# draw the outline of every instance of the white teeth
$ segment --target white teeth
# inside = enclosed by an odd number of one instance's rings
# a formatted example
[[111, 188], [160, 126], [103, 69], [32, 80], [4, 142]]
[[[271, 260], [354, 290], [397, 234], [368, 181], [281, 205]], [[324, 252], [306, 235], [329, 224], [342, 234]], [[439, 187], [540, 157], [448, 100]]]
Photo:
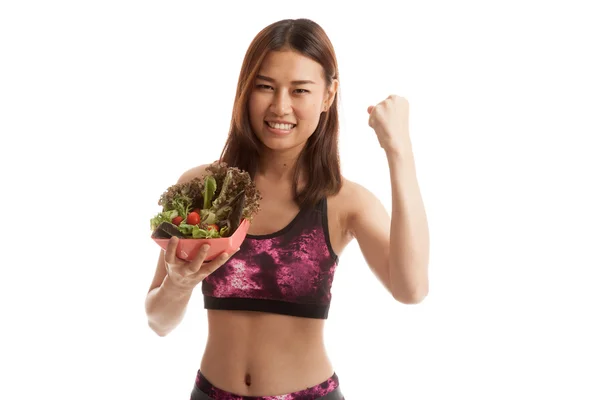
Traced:
[[290, 124], [284, 124], [267, 122], [267, 124], [271, 127], [275, 129], [284, 130], [290, 130], [296, 125]]

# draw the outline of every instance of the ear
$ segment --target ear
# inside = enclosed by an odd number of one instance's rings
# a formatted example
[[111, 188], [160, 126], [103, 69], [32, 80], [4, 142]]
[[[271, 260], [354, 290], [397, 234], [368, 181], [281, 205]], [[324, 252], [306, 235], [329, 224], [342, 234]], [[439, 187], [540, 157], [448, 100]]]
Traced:
[[326, 112], [332, 105], [335, 99], [336, 94], [339, 86], [339, 81], [336, 79], [334, 79], [329, 87], [326, 91], [325, 97], [324, 99], [322, 111]]

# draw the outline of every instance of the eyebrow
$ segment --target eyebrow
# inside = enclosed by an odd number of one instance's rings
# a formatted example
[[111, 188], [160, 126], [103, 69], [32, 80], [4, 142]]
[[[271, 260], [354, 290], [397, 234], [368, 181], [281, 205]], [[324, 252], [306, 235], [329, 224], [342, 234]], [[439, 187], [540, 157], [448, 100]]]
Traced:
[[[310, 80], [296, 80], [292, 81], [292, 84], [296, 85], [309, 84], [316, 84], [316, 83]], [[274, 83], [275, 81], [274, 79], [266, 76], [261, 75], [257, 75], [256, 78], [257, 79], [263, 80], [265, 81]]]

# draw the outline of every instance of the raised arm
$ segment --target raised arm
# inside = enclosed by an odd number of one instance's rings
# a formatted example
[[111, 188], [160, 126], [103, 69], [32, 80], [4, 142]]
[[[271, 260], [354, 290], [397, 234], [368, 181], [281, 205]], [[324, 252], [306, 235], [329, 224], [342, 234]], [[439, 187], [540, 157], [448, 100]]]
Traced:
[[395, 96], [390, 97], [374, 107], [369, 107], [370, 118], [368, 123], [376, 132], [381, 146], [385, 151], [389, 164], [392, 199], [392, 213], [391, 218], [379, 200], [370, 191], [354, 183], [355, 200], [349, 220], [349, 229], [356, 239], [367, 262], [372, 269], [396, 300], [406, 304], [420, 303], [429, 292], [428, 266], [429, 262], [429, 233], [426, 213], [416, 174], [416, 169], [408, 134], [408, 104], [405, 99]]

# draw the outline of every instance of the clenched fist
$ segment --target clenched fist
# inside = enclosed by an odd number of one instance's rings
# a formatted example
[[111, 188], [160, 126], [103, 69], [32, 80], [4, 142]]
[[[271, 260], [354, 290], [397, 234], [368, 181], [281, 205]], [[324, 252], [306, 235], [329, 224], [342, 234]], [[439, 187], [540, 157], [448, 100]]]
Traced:
[[409, 128], [408, 124], [409, 120], [409, 103], [405, 98], [394, 95], [390, 96], [375, 106], [369, 106], [367, 110], [370, 116], [368, 122], [370, 127], [374, 129], [382, 148], [389, 154], [399, 154], [410, 153], [412, 150], [409, 135]]

